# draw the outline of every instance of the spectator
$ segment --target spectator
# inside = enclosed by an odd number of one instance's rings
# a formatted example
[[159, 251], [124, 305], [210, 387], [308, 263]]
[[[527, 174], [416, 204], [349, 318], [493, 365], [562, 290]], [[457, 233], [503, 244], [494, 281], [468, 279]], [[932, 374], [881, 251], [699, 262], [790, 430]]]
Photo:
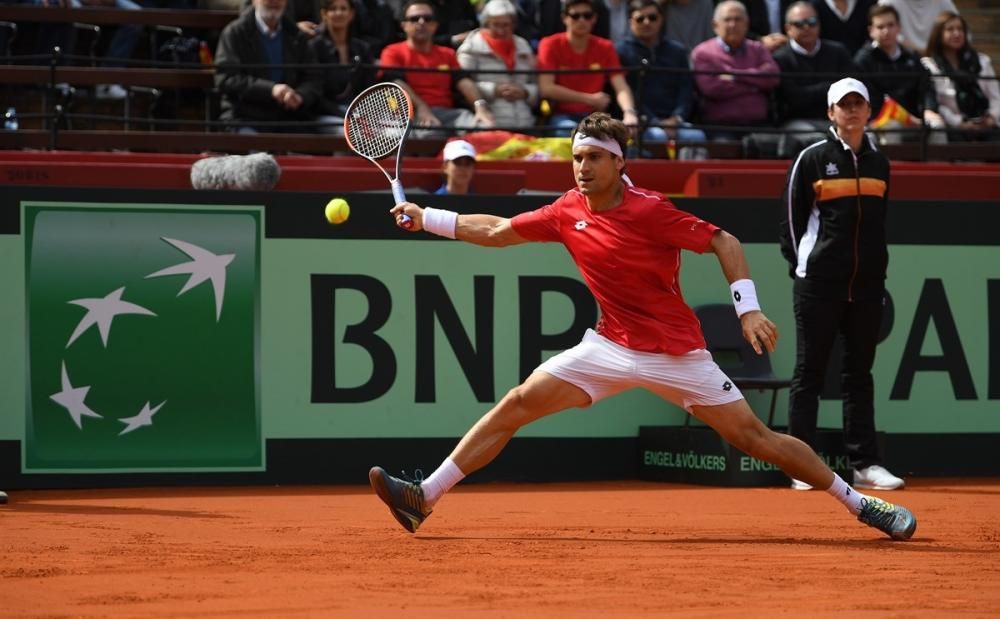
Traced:
[[792, 4], [786, 14], [786, 31], [790, 40], [788, 45], [773, 55], [781, 70], [781, 81], [779, 87], [779, 115], [784, 131], [778, 146], [778, 157], [783, 158], [793, 158], [805, 146], [823, 138], [830, 122], [825, 113], [827, 92], [834, 81], [844, 76], [856, 74], [858, 70], [846, 48], [839, 43], [820, 38], [818, 18], [814, 7], [808, 2], [800, 1]]
[[458, 61], [462, 68], [470, 72], [479, 90], [490, 105], [495, 121], [499, 126], [512, 129], [534, 126], [535, 118], [532, 109], [538, 102], [538, 88], [533, 73], [504, 73], [504, 71], [529, 71], [535, 68], [535, 58], [529, 43], [521, 37], [513, 35], [518, 12], [510, 0], [489, 0], [479, 15], [483, 27], [469, 35], [458, 49], [457, 54]]
[[[470, 128], [475, 126], [492, 127], [495, 122], [488, 103], [476, 85], [460, 67], [454, 50], [449, 47], [435, 44], [433, 39], [438, 23], [433, 5], [426, 0], [408, 0], [403, 8], [402, 26], [406, 34], [407, 40], [389, 45], [382, 52], [380, 64], [386, 68], [385, 77], [394, 80], [409, 91], [415, 107], [415, 125], [427, 129], [438, 127]], [[475, 111], [456, 107], [452, 91], [453, 87], [458, 90]], [[407, 69], [430, 69], [427, 71], [411, 71]]]
[[784, 22], [783, 17], [788, 7], [793, 0], [745, 0], [744, 4], [747, 8], [749, 19], [749, 25], [748, 36], [753, 39], [758, 40], [772, 53], [787, 44], [787, 37], [784, 32]]
[[957, 14], [958, 10], [952, 0], [879, 0], [879, 4], [891, 5], [896, 9], [900, 19], [900, 28], [901, 32], [900, 43], [904, 46], [922, 55], [928, 43], [928, 37], [937, 17], [944, 11], [950, 11]]
[[321, 0], [320, 11], [321, 20], [317, 36], [309, 41], [319, 64], [323, 65], [323, 94], [318, 107], [321, 114], [343, 119], [347, 106], [360, 91], [374, 83], [374, 71], [370, 68], [375, 62], [368, 42], [351, 35], [351, 27], [357, 15], [352, 0]]
[[569, 0], [564, 4], [563, 17], [567, 32], [554, 34], [542, 39], [539, 45], [538, 66], [539, 70], [574, 69], [587, 71], [578, 73], [541, 73], [538, 78], [540, 95], [554, 103], [549, 124], [557, 128], [556, 135], [569, 136], [580, 120], [592, 113], [606, 111], [611, 102], [611, 97], [604, 89], [609, 82], [615, 93], [615, 99], [622, 111], [624, 124], [631, 127], [639, 125], [632, 92], [622, 72], [606, 73], [601, 69], [620, 69], [619, 58], [611, 40], [590, 34], [597, 16], [593, 0]]
[[[769, 92], [779, 84], [779, 67], [762, 43], [747, 39], [748, 15], [743, 4], [735, 0], [726, 0], [716, 7], [712, 23], [717, 37], [700, 43], [692, 52], [691, 57], [697, 89], [700, 94], [701, 119], [704, 123], [719, 125], [763, 126], [769, 124]], [[714, 129], [709, 132], [711, 139], [739, 139], [744, 131], [734, 129]]]
[[825, 39], [833, 40], [845, 46], [852, 55], [869, 43], [869, 10], [876, 4], [876, 0], [811, 0], [817, 14], [820, 26], [820, 31]]
[[[631, 72], [627, 77], [630, 86], [637, 95], [645, 129], [643, 140], [662, 143], [670, 139], [681, 141], [705, 141], [705, 133], [691, 126], [690, 120], [693, 91], [693, 81], [689, 72], [690, 67], [687, 52], [681, 44], [665, 37], [663, 23], [663, 10], [655, 0], [632, 0], [629, 4], [629, 33], [616, 46], [621, 62], [628, 67], [636, 67], [646, 61], [650, 70], [646, 72], [641, 84], [639, 73]], [[683, 145], [678, 152], [678, 159], [704, 158], [702, 151]], [[673, 69], [674, 71], [659, 72], [654, 69]]]
[[[323, 90], [322, 74], [316, 65], [316, 58], [308, 39], [285, 13], [288, 0], [253, 0], [253, 5], [223, 29], [217, 46], [215, 83], [222, 96], [222, 111], [220, 118], [231, 123], [231, 128], [241, 133], [253, 133], [269, 131], [302, 132], [314, 130], [302, 124], [317, 120], [314, 114]], [[268, 125], [267, 121], [298, 122], [298, 125]], [[288, 65], [298, 65], [314, 65], [308, 69]]]
[[931, 73], [942, 117], [949, 128], [957, 130], [949, 133], [950, 139], [969, 140], [1000, 140], [1000, 89], [989, 57], [976, 51], [969, 43], [966, 20], [955, 12], [944, 12], [934, 21], [927, 45], [927, 56], [921, 60]]
[[472, 181], [475, 173], [476, 158], [476, 150], [470, 143], [464, 140], [452, 140], [447, 143], [443, 150], [443, 159], [442, 170], [444, 177], [444, 184], [433, 193], [439, 195], [464, 195], [470, 193]]
[[[937, 113], [938, 103], [934, 90], [930, 87], [929, 72], [923, 67], [917, 54], [898, 45], [899, 24], [897, 10], [890, 5], [873, 5], [869, 13], [869, 30], [872, 42], [859, 50], [855, 56], [855, 62], [861, 70], [871, 94], [872, 118], [878, 117], [883, 107], [883, 99], [888, 96], [916, 119], [922, 119], [925, 124], [936, 131], [931, 134], [932, 142], [946, 141], [943, 118]], [[905, 134], [891, 131], [883, 136], [883, 142], [899, 142], [906, 138], [920, 138], [919, 133]]]

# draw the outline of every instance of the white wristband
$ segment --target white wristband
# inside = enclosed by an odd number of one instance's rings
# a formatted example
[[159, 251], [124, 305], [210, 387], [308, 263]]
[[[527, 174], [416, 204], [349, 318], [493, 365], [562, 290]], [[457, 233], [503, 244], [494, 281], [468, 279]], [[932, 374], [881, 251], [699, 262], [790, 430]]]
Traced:
[[737, 315], [740, 317], [747, 312], [760, 310], [754, 283], [749, 279], [741, 279], [730, 284], [731, 295], [733, 300]]
[[428, 207], [423, 210], [423, 229], [430, 233], [449, 238], [454, 239], [456, 235], [456, 230], [458, 213], [450, 210], [438, 209]]

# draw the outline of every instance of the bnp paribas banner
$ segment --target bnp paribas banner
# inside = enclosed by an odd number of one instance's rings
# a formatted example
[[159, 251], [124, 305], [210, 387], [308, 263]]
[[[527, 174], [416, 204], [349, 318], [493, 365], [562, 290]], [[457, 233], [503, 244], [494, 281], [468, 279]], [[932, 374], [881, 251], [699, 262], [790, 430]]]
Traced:
[[25, 472], [232, 470], [260, 470], [263, 466], [258, 367], [259, 334], [260, 214], [255, 209], [195, 209], [128, 206], [115, 207], [38, 203], [24, 206], [26, 290], [28, 329], [28, 393], [23, 454]]

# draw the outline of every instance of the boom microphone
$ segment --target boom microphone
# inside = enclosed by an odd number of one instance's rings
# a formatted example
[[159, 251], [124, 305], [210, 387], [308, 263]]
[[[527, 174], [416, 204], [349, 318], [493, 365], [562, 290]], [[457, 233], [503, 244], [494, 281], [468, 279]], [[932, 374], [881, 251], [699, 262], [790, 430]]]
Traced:
[[265, 153], [256, 153], [249, 155], [235, 155], [207, 158], [196, 161], [191, 167], [191, 182], [194, 189], [205, 190], [228, 190], [261, 191], [273, 189], [280, 179], [281, 171], [280, 167], [272, 155]]

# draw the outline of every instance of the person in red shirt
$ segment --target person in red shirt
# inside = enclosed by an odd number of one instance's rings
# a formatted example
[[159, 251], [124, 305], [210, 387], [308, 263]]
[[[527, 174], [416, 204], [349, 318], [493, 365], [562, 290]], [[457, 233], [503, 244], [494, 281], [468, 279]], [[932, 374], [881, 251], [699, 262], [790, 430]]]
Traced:
[[[472, 79], [461, 69], [454, 49], [432, 43], [438, 24], [433, 5], [426, 1], [410, 0], [405, 4], [401, 21], [407, 40], [384, 47], [380, 59], [380, 65], [387, 68], [383, 75], [406, 89], [414, 104], [414, 123], [417, 127], [430, 128], [443, 126], [461, 128], [492, 127], [495, 123], [487, 102]], [[452, 92], [453, 85], [462, 95], [475, 112], [456, 106]], [[408, 71], [402, 68], [432, 69], [435, 71]]]
[[605, 90], [606, 83], [610, 82], [618, 105], [622, 110], [624, 123], [633, 129], [639, 124], [633, 94], [622, 72], [607, 73], [603, 69], [620, 69], [620, 61], [612, 41], [592, 34], [597, 12], [592, 0], [571, 0], [563, 4], [562, 19], [567, 30], [543, 38], [539, 41], [537, 66], [539, 70], [561, 70], [574, 69], [587, 71], [578, 73], [538, 73], [539, 96], [550, 101], [553, 110], [548, 124], [557, 128], [556, 135], [569, 136], [579, 121], [589, 113], [607, 111], [612, 99]]
[[399, 479], [374, 466], [369, 473], [370, 484], [398, 522], [410, 532], [415, 532], [441, 497], [462, 478], [492, 461], [522, 425], [571, 407], [584, 407], [627, 389], [642, 387], [681, 407], [717, 431], [729, 443], [753, 457], [777, 465], [790, 476], [827, 490], [861, 520], [898, 540], [911, 538], [917, 522], [908, 509], [857, 492], [846, 484], [801, 440], [768, 429], [755, 415], [740, 392], [716, 364], [706, 349], [698, 318], [685, 303], [679, 285], [680, 250], [714, 253], [729, 284], [743, 334], [757, 352], [773, 351], [778, 337], [777, 328], [760, 310], [742, 247], [736, 238], [712, 224], [678, 209], [660, 193], [634, 187], [623, 173], [628, 130], [624, 124], [604, 113], [593, 113], [580, 122], [573, 136], [573, 171], [577, 187], [547, 206], [509, 218], [481, 214], [469, 215], [402, 202], [390, 210], [401, 226], [404, 214], [412, 219], [410, 231], [421, 230], [483, 246], [502, 247], [534, 241], [563, 243], [600, 306], [601, 317], [594, 330], [588, 330], [580, 344], [543, 362], [522, 384], [514, 388], [467, 432], [451, 454], [431, 476], [421, 482]]

